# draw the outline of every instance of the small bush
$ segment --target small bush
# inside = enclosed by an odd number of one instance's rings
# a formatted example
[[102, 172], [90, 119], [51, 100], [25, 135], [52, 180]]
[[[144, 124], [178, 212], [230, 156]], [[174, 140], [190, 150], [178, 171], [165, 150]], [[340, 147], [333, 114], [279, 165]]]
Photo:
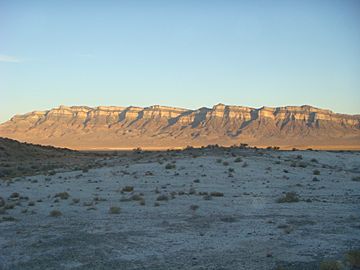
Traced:
[[57, 193], [55, 196], [55, 198], [59, 198], [63, 200], [64, 200], [68, 199], [70, 195], [66, 192], [60, 192], [62, 193]]
[[355, 176], [357, 177], [353, 177], [352, 180], [353, 181], [360, 182], [360, 176]]
[[315, 175], [320, 175], [320, 171], [318, 170], [314, 170], [313, 173]]
[[119, 214], [121, 212], [121, 208], [119, 207], [113, 206], [109, 208], [109, 213], [112, 214]]
[[50, 212], [50, 216], [53, 217], [57, 217], [62, 216], [62, 215], [61, 211], [57, 210], [53, 210]]
[[288, 203], [299, 202], [299, 198], [297, 194], [294, 192], [289, 192], [285, 194], [286, 195], [282, 197], [277, 200], [278, 203]]
[[228, 166], [229, 164], [229, 162], [225, 161], [222, 163], [224, 166]]
[[212, 192], [211, 191], [210, 196], [217, 197], [222, 197], [225, 195], [221, 192]]
[[190, 208], [190, 210], [194, 211], [194, 212], [200, 207], [197, 205], [191, 205]]

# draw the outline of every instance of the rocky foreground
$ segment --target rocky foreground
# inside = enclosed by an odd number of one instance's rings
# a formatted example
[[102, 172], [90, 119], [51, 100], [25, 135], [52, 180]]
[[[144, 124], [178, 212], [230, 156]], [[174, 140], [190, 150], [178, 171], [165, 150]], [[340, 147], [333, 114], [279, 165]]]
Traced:
[[281, 151], [267, 150], [214, 148], [210, 149], [161, 152], [142, 152], [120, 153], [114, 156], [98, 157], [96, 162], [77, 170], [55, 168], [49, 174], [0, 179], [0, 269], [190, 269], [355, 269], [360, 266], [360, 154], [356, 152]]
[[27, 142], [79, 149], [130, 149], [139, 147], [150, 149], [184, 148], [189, 145], [194, 146], [205, 146], [209, 144], [218, 144], [228, 146], [235, 144], [245, 143], [255, 146], [279, 146], [285, 149], [297, 148], [336, 149], [355, 149], [360, 150], [360, 115], [350, 115], [338, 114], [331, 111], [308, 106], [291, 106], [272, 108], [268, 107], [256, 108], [218, 104], [211, 108], [201, 108], [193, 110], [161, 106], [139, 107], [130, 107], [102, 106], [94, 108], [83, 106], [74, 106], [70, 107], [62, 106], [46, 111], [37, 111], [15, 116], [8, 121], [0, 125], [0, 136]]

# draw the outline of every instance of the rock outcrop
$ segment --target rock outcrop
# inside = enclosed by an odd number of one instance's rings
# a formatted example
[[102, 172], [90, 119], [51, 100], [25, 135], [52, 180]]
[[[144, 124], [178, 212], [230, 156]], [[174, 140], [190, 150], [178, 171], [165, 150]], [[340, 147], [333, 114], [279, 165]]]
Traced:
[[62, 106], [46, 111], [37, 111], [15, 116], [8, 121], [0, 125], [0, 136], [33, 143], [46, 144], [77, 149], [106, 148], [132, 148], [136, 147], [151, 148], [163, 148], [184, 147], [188, 145], [199, 146], [210, 144], [230, 145], [244, 143], [260, 146], [274, 145], [282, 147], [306, 147], [336, 149], [360, 149], [360, 115], [347, 115], [334, 113], [329, 110], [318, 109], [307, 105], [301, 106], [290, 106], [273, 108], [269, 107], [255, 108], [218, 104], [211, 108], [202, 108], [195, 110], [190, 110], [156, 105], [144, 108], [136, 107], [99, 106], [94, 108], [83, 106]]

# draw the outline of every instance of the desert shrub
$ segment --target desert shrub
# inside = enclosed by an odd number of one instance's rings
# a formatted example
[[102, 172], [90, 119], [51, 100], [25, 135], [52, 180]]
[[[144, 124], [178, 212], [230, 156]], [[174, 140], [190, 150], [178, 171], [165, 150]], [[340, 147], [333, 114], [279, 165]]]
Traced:
[[19, 198], [20, 196], [21, 195], [17, 192], [15, 192], [11, 194], [10, 197], [11, 198]]
[[307, 163], [305, 162], [300, 162], [299, 161], [298, 166], [302, 168], [306, 168], [307, 167]]
[[197, 205], [191, 205], [190, 208], [190, 210], [194, 211], [194, 212], [200, 207]]
[[355, 268], [360, 268], [360, 250], [351, 250], [353, 251], [349, 251], [346, 255], [346, 258], [350, 265]]
[[297, 194], [294, 192], [287, 192], [284, 196], [278, 199], [277, 200], [278, 203], [288, 203], [299, 202], [299, 198]]
[[195, 188], [191, 187], [189, 190], [189, 194], [192, 195], [196, 194], [196, 192]]
[[77, 198], [73, 198], [72, 202], [75, 204], [79, 203], [80, 201], [81, 200]]
[[207, 194], [203, 196], [203, 199], [206, 200], [212, 200], [212, 196]]
[[52, 217], [58, 217], [62, 215], [61, 211], [57, 210], [52, 210], [49, 215]]
[[120, 207], [112, 206], [109, 208], [109, 213], [112, 214], [119, 214], [121, 212], [121, 208]]
[[242, 162], [242, 158], [240, 157], [237, 158], [233, 161], [237, 163]]
[[228, 166], [229, 164], [229, 162], [225, 161], [222, 163], [224, 166]]
[[165, 169], [170, 170], [171, 169], [175, 169], [176, 167], [176, 165], [174, 164], [168, 163], [167, 165], [166, 163]]
[[55, 196], [55, 198], [59, 198], [63, 200], [64, 200], [68, 199], [70, 195], [66, 192], [59, 192], [61, 193], [57, 193]]
[[230, 168], [228, 169], [229, 173], [231, 173], [235, 171], [234, 168]]
[[35, 202], [34, 201], [30, 201], [28, 204], [28, 206], [35, 206]]
[[232, 223], [232, 222], [236, 222], [236, 218], [231, 216], [225, 216], [227, 217], [222, 217], [219, 219], [223, 222]]
[[341, 264], [337, 261], [325, 261], [321, 262], [320, 266], [320, 270], [341, 270], [342, 268]]
[[217, 197], [222, 197], [225, 195], [221, 192], [212, 192], [211, 191], [210, 196]]
[[122, 188], [122, 192], [131, 192], [135, 189], [134, 188], [133, 186], [124, 186], [126, 187]]
[[168, 201], [169, 199], [170, 198], [166, 195], [164, 193], [163, 195], [159, 195], [156, 200], [159, 201]]
[[246, 162], [244, 162], [242, 166], [243, 167], [248, 167], [248, 163]]
[[318, 163], [318, 160], [314, 158], [313, 157], [310, 161], [314, 163]]
[[4, 198], [0, 197], [0, 207], [1, 207], [5, 206], [6, 202]]
[[216, 161], [217, 163], [221, 163], [222, 161], [222, 159], [217, 159]]
[[313, 171], [313, 174], [316, 175], [320, 175], [320, 171], [316, 169], [316, 170]]
[[146, 199], [142, 198], [141, 199], [139, 202], [140, 205], [144, 206], [146, 203], [145, 204], [145, 200]]
[[352, 177], [352, 181], [360, 182], [360, 176], [355, 176], [357, 177]]
[[135, 194], [131, 196], [131, 200], [138, 201], [140, 201], [144, 198], [142, 196], [138, 194]]
[[159, 202], [155, 202], [154, 205], [156, 207], [160, 206], [160, 203]]

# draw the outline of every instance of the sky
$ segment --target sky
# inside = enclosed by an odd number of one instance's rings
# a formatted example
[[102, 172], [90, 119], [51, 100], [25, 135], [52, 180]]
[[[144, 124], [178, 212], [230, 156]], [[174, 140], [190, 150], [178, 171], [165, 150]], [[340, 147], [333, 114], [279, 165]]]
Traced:
[[45, 110], [62, 105], [85, 105], [148, 106], [156, 104], [189, 108], [210, 107], [218, 103], [256, 107], [269, 106], [302, 105], [306, 104], [343, 113], [360, 114], [360, 1], [342, 0], [265, 1], [195, 0], [150, 1], [132, 0], [127, 1], [57, 0], [32, 1], [0, 0], [0, 123], [15, 115], [37, 110]]

